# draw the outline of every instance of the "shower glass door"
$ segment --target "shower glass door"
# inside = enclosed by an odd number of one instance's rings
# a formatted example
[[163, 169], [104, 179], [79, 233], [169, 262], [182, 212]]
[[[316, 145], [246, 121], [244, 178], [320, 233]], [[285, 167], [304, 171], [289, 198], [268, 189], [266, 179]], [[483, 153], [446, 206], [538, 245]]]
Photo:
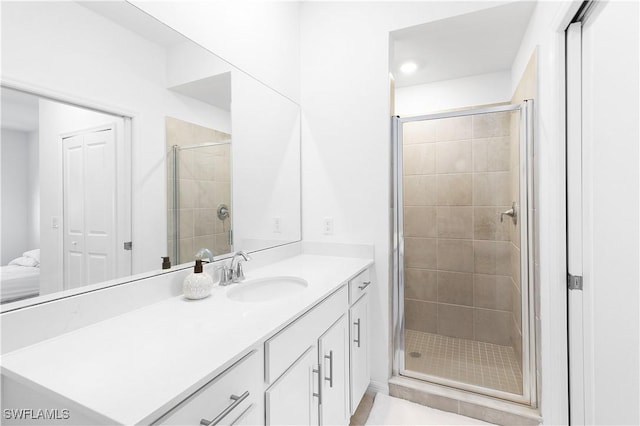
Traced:
[[527, 404], [534, 404], [535, 350], [532, 330], [532, 294], [529, 283], [530, 233], [529, 214], [531, 191], [530, 119], [532, 102], [526, 101], [521, 105], [510, 105], [394, 119], [396, 192], [395, 197], [396, 224], [395, 271], [396, 347], [394, 365], [397, 374]]
[[171, 147], [171, 167], [169, 171], [168, 194], [168, 248], [172, 261], [177, 264], [193, 261], [196, 252], [204, 248], [210, 250], [215, 257], [232, 252], [233, 246], [233, 236], [232, 232], [233, 212], [231, 201], [231, 141], [221, 141]]

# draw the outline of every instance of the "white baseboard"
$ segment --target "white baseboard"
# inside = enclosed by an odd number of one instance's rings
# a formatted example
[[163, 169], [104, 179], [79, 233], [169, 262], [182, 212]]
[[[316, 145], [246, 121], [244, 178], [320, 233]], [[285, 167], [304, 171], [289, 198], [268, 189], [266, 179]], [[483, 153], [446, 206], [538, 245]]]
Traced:
[[388, 395], [389, 393], [389, 387], [387, 382], [383, 382], [371, 381], [368, 387], [367, 392], [376, 393], [382, 393]]

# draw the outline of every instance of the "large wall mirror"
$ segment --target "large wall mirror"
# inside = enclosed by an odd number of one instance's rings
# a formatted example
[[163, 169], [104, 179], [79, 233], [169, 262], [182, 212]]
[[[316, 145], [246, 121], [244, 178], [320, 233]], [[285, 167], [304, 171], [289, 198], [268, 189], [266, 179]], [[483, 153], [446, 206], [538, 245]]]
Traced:
[[300, 186], [300, 112], [297, 104], [124, 1], [84, 2], [44, 2], [2, 2], [2, 133], [1, 142], [2, 166], [1, 291], [3, 311], [42, 301], [127, 281], [127, 277], [160, 272], [162, 256], [169, 256], [174, 266], [192, 262], [197, 252], [205, 247], [218, 259], [238, 250], [255, 251], [297, 241], [301, 238]]

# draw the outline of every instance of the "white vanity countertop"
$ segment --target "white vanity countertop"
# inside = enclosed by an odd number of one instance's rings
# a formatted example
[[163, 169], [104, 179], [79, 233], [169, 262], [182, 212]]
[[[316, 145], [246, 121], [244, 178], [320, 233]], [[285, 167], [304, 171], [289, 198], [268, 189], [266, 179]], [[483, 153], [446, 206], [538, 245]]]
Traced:
[[274, 276], [294, 276], [308, 280], [309, 288], [300, 294], [274, 301], [257, 303], [239, 303], [226, 298], [225, 293], [239, 283], [226, 287], [215, 287], [211, 297], [191, 302], [179, 296], [74, 331], [4, 355], [1, 362], [3, 374], [30, 387], [48, 390], [77, 408], [107, 423], [131, 424], [150, 423], [234, 362], [249, 349], [273, 334], [373, 263], [371, 259], [306, 255], [300, 255], [246, 273], [247, 279]]

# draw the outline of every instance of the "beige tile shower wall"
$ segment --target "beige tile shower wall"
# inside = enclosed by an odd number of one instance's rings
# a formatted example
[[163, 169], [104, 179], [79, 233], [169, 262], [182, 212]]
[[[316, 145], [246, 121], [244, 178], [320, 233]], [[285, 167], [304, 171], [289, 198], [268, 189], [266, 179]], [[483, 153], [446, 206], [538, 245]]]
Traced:
[[[192, 261], [195, 253], [201, 248], [209, 248], [217, 255], [230, 252], [229, 233], [231, 229], [232, 217], [223, 221], [217, 218], [217, 207], [224, 202], [231, 210], [231, 144], [213, 146], [180, 151], [179, 174], [179, 217], [180, 223], [179, 260], [171, 259], [174, 264]], [[175, 236], [173, 221], [175, 212], [172, 203], [174, 187], [172, 147], [176, 145], [181, 146], [194, 145], [212, 142], [230, 141], [231, 135], [167, 116], [166, 121], [167, 163], [168, 237], [168, 254], [172, 255]]]
[[512, 198], [510, 182], [510, 129], [509, 112], [408, 123], [403, 128], [404, 221], [405, 261], [405, 325], [408, 329], [505, 345], [510, 345], [513, 319], [511, 234], [509, 222], [499, 223], [499, 213], [510, 208]]

